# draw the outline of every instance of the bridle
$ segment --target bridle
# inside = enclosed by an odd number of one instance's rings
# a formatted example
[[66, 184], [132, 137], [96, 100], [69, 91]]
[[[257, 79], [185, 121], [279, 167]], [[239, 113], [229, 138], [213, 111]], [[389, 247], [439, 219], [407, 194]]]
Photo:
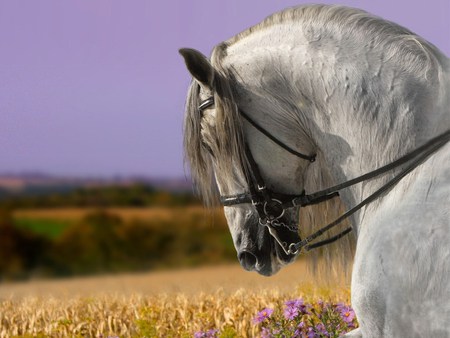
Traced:
[[[342, 222], [363, 207], [374, 201], [394, 186], [404, 177], [418, 166], [427, 158], [450, 140], [450, 130], [430, 140], [422, 146], [386, 165], [358, 177], [326, 189], [308, 195], [304, 191], [299, 195], [292, 195], [274, 192], [268, 189], [261, 175], [259, 168], [252, 155], [247, 143], [245, 143], [245, 153], [247, 160], [243, 165], [249, 192], [227, 196], [219, 196], [222, 206], [231, 206], [248, 203], [252, 203], [258, 213], [260, 225], [267, 227], [270, 234], [276, 241], [287, 255], [297, 255], [303, 250], [307, 251], [334, 242], [353, 230], [351, 226], [332, 237], [315, 243], [311, 242]], [[282, 222], [282, 218], [287, 209], [306, 206], [320, 203], [338, 196], [341, 190], [386, 173], [405, 164], [400, 172], [380, 188], [358, 204], [350, 209], [333, 221], [297, 243], [286, 243], [280, 238], [277, 229], [283, 227], [298, 233], [297, 223], [293, 226]], [[239, 114], [255, 128], [275, 143], [290, 153], [311, 163], [315, 162], [316, 154], [308, 155], [300, 153], [283, 143], [249, 117], [245, 112], [239, 109]], [[202, 114], [204, 110], [214, 105], [214, 97], [210, 96], [199, 105], [198, 110]]]

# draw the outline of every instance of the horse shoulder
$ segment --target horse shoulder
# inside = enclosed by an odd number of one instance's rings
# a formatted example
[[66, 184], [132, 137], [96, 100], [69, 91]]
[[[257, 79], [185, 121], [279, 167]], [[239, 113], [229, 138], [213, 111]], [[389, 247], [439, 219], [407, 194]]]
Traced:
[[430, 158], [384, 197], [373, 216], [360, 226], [352, 283], [352, 301], [359, 317], [366, 321], [362, 324], [363, 336], [382, 336], [404, 336], [408, 331], [412, 337], [420, 332], [419, 336], [446, 336], [450, 333], [447, 321], [450, 316], [450, 304], [441, 300], [450, 299], [450, 220], [449, 212], [450, 197], [450, 143]]

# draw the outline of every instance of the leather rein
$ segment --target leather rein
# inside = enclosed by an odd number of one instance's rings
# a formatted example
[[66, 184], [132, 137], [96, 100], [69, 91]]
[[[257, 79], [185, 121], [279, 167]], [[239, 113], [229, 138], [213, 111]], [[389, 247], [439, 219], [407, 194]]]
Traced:
[[[244, 170], [249, 192], [227, 196], [219, 196], [222, 206], [232, 206], [247, 203], [252, 203], [258, 214], [260, 224], [267, 227], [269, 232], [287, 255], [298, 255], [302, 250], [307, 251], [334, 242], [353, 230], [351, 226], [346, 228], [335, 236], [314, 243], [310, 243], [320, 237], [365, 206], [374, 201], [394, 186], [409, 173], [422, 163], [432, 154], [447, 143], [450, 139], [450, 130], [432, 139], [409, 153], [386, 165], [350, 180], [311, 194], [307, 194], [303, 191], [301, 195], [293, 195], [274, 192], [268, 189], [261, 175], [259, 168], [246, 142], [245, 147], [245, 154], [247, 158]], [[339, 191], [357, 184], [382, 175], [405, 164], [406, 165], [399, 173], [377, 190], [354, 207], [350, 209], [333, 221], [299, 242], [293, 243], [282, 242], [276, 228], [284, 227], [292, 231], [298, 232], [298, 226], [285, 224], [280, 220], [287, 209], [317, 204], [333, 198], [339, 195]], [[256, 129], [278, 145], [295, 156], [314, 163], [317, 155], [306, 155], [298, 152], [282, 142], [248, 116], [245, 112], [239, 109], [239, 114]], [[204, 110], [214, 105], [214, 97], [209, 97], [199, 105], [198, 110], [202, 114]]]

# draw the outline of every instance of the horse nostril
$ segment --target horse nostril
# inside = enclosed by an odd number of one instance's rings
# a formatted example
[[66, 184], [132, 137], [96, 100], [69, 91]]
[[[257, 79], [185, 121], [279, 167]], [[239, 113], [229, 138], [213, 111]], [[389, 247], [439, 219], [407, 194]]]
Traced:
[[255, 270], [255, 267], [258, 261], [256, 256], [252, 253], [247, 251], [243, 251], [239, 253], [238, 258], [242, 267], [246, 270], [248, 271], [252, 271]]

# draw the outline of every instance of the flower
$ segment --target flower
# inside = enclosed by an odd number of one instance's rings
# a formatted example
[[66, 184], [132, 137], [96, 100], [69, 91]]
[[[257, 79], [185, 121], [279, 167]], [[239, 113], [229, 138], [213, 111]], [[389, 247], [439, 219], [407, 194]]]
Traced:
[[303, 301], [303, 299], [298, 299], [294, 300], [290, 300], [286, 302], [285, 303], [286, 306], [284, 310], [284, 315], [286, 319], [291, 320], [295, 319], [299, 314], [306, 314], [308, 313], [307, 308]]
[[340, 303], [336, 307], [339, 312], [340, 315], [344, 322], [348, 323], [352, 323], [355, 317], [355, 315], [354, 311], [350, 306], [346, 306]]
[[254, 323], [257, 324], [261, 323], [267, 319], [271, 316], [274, 310], [270, 308], [265, 308], [257, 314], [255, 318], [253, 320]]
[[307, 337], [310, 338], [317, 338], [318, 336], [312, 327], [310, 327], [308, 328]]
[[306, 328], [306, 323], [303, 321], [301, 321], [298, 325], [296, 330], [295, 330], [293, 338], [294, 337], [304, 337], [303, 333]]
[[299, 312], [297, 308], [291, 307], [287, 307], [284, 311], [284, 315], [286, 319], [291, 320], [295, 319], [297, 317]]
[[195, 333], [194, 334], [194, 338], [216, 338], [219, 331], [220, 330], [215, 329], [211, 329], [207, 331], [199, 331]]
[[269, 328], [263, 327], [261, 332], [261, 336], [259, 337], [264, 338], [272, 338], [273, 336], [273, 335]]
[[329, 335], [328, 331], [326, 329], [324, 324], [322, 323], [320, 323], [315, 326], [315, 330], [318, 334], [319, 333], [324, 336], [328, 337]]

